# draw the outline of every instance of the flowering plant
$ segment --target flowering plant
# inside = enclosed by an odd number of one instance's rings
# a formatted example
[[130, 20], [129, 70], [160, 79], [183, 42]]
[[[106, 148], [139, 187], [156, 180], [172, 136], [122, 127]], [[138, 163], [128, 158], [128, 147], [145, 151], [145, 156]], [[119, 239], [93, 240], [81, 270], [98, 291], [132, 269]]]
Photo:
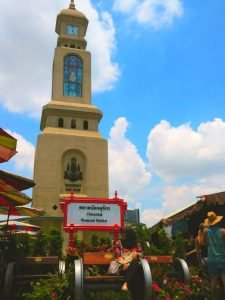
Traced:
[[190, 300], [199, 299], [204, 299], [203, 296], [203, 283], [200, 277], [198, 276], [192, 276], [188, 285], [177, 281], [166, 278], [164, 278], [163, 283], [161, 287], [156, 283], [153, 283], [153, 299], [162, 300], [170, 300], [174, 299], [181, 300], [192, 299]]

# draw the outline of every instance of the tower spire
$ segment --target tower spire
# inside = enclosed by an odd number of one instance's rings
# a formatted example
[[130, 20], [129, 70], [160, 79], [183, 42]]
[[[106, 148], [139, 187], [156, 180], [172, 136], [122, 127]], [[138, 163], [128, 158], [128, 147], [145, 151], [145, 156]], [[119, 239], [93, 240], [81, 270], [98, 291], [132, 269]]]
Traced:
[[75, 11], [75, 7], [74, 0], [71, 0], [70, 4], [69, 9], [74, 9]]

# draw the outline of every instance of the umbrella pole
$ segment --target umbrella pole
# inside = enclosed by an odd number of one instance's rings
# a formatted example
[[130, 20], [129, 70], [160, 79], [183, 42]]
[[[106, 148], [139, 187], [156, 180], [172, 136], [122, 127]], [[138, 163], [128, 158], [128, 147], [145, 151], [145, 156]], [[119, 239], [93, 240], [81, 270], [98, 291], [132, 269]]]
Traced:
[[6, 227], [7, 229], [9, 220], [10, 215], [11, 207], [9, 206], [7, 218]]

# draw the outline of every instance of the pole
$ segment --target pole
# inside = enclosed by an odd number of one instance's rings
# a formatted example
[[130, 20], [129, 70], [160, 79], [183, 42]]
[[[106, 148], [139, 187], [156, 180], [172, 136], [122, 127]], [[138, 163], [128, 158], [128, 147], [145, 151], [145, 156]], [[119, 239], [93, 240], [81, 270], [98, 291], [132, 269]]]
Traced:
[[70, 230], [69, 233], [69, 247], [74, 248], [75, 248], [74, 245], [74, 232], [71, 228]]

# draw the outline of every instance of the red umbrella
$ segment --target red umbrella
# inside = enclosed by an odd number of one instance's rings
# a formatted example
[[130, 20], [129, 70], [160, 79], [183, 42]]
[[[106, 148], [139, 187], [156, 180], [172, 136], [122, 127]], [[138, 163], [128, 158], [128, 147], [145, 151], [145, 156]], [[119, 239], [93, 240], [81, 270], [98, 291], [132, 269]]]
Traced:
[[30, 188], [32, 188], [35, 184], [33, 180], [20, 176], [10, 173], [0, 170], [0, 192], [4, 192], [21, 191]]
[[0, 163], [5, 162], [7, 161], [17, 153], [16, 150], [17, 140], [1, 128], [0, 129]]

